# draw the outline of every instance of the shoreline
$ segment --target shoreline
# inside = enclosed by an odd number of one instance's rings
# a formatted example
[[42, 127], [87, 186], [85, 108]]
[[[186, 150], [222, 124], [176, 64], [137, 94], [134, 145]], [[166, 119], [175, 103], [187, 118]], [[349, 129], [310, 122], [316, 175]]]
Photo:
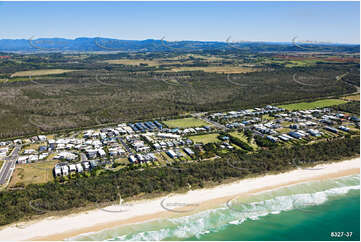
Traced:
[[[209, 188], [188, 191], [187, 193], [177, 194], [146, 200], [142, 200], [126, 203], [127, 209], [121, 212], [108, 212], [98, 209], [77, 213], [62, 217], [49, 217], [44, 219], [21, 223], [7, 225], [0, 229], [0, 238], [7, 240], [62, 240], [93, 232], [98, 232], [116, 227], [149, 221], [163, 218], [184, 216], [208, 209], [217, 207], [238, 196], [247, 196], [305, 182], [317, 181], [330, 179], [357, 174], [360, 174], [360, 157], [353, 159], [327, 164], [318, 165], [321, 169], [315, 170], [297, 169], [284, 173], [273, 175], [267, 175], [253, 178], [243, 179], [238, 181]], [[182, 207], [173, 208], [167, 209], [163, 207], [165, 201], [169, 201], [166, 205], [176, 204], [185, 205], [183, 212], [179, 212]], [[23, 228], [17, 226], [17, 224], [23, 224]], [[187, 208], [187, 204], [191, 206], [191, 209]], [[110, 207], [107, 209], [115, 211]]]

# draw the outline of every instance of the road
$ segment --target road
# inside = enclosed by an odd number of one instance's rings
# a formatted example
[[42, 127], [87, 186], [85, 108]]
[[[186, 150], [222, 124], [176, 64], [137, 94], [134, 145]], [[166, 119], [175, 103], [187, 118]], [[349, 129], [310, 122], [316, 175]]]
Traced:
[[18, 155], [21, 148], [21, 145], [17, 145], [13, 150], [11, 153], [11, 155], [5, 158], [5, 162], [0, 172], [0, 185], [3, 185], [7, 183], [10, 179], [13, 172], [15, 168], [16, 160], [18, 159]]
[[131, 154], [132, 153], [133, 153], [129, 147], [124, 141], [122, 138], [118, 138], [118, 139], [126, 150], [127, 150], [127, 152]]
[[195, 113], [197, 114], [192, 114], [192, 116], [200, 119], [210, 124], [211, 124], [220, 129], [227, 130], [227, 128], [223, 125], [217, 122], [211, 120], [201, 115], [205, 114], [203, 113]]

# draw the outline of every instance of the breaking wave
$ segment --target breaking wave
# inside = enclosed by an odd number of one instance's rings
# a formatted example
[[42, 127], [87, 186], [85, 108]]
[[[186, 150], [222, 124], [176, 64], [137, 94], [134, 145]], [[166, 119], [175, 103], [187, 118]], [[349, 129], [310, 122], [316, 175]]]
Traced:
[[85, 240], [99, 240], [118, 241], [129, 240], [141, 241], [148, 240], [152, 241], [169, 240], [176, 240], [194, 237], [198, 238], [206, 234], [223, 230], [226, 226], [233, 226], [241, 224], [247, 221], [260, 219], [264, 216], [281, 213], [281, 212], [293, 210], [311, 211], [313, 206], [319, 205], [333, 199], [338, 199], [352, 190], [360, 190], [360, 175], [355, 175], [331, 180], [305, 183], [291, 186], [268, 192], [264, 192], [253, 196], [247, 200], [234, 198], [226, 205], [187, 216], [175, 218], [163, 219], [116, 229], [79, 237], [76, 239]]

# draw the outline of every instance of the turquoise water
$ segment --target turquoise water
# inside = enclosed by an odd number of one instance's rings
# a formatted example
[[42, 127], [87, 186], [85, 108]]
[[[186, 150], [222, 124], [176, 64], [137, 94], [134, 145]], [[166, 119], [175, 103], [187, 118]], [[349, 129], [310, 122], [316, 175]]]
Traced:
[[[81, 240], [109, 240], [113, 241], [132, 240], [251, 240], [271, 240], [275, 241], [286, 240], [306, 240], [310, 241], [325, 240], [351, 240], [358, 241], [360, 237], [360, 175], [355, 175], [324, 181], [304, 183], [256, 195], [249, 198], [235, 198], [219, 208], [204, 211], [189, 216], [158, 220], [150, 222], [128, 226], [80, 236], [72, 239]], [[340, 237], [332, 237], [330, 232], [344, 232]]]

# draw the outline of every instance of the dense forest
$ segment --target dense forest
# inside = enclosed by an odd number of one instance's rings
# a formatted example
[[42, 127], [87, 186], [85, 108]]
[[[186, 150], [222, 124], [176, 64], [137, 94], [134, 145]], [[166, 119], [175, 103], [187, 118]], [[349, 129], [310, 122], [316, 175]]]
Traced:
[[229, 179], [239, 179], [268, 173], [283, 172], [300, 166], [311, 165], [321, 162], [338, 160], [360, 154], [360, 136], [348, 137], [329, 140], [306, 145], [289, 148], [283, 147], [276, 147], [251, 154], [246, 154], [242, 152], [225, 155], [219, 159], [181, 164], [177, 164], [180, 169], [172, 169], [172, 167], [146, 168], [142, 170], [122, 169], [116, 172], [107, 171], [100, 176], [93, 175], [89, 177], [70, 180], [62, 183], [58, 182], [51, 182], [40, 185], [33, 184], [27, 186], [23, 189], [0, 192], [0, 226], [33, 217], [42, 213], [48, 213], [83, 207], [116, 200], [119, 192], [123, 198], [129, 199], [141, 195], [167, 193], [181, 190], [201, 188], [210, 184], [217, 184]]
[[354, 101], [343, 104], [332, 107], [336, 110], [343, 111], [343, 112], [347, 112], [355, 114], [360, 115], [360, 101]]

